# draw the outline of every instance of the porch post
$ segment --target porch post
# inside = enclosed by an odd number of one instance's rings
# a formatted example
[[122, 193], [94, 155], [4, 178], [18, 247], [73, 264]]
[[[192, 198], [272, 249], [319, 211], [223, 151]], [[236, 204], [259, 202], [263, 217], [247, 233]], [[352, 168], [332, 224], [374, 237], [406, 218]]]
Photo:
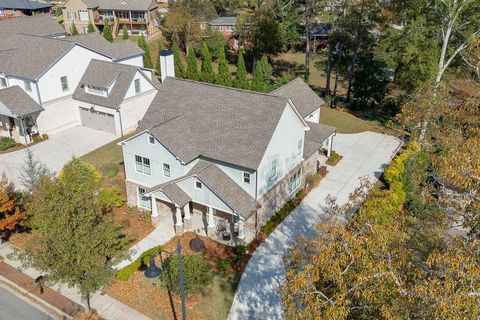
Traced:
[[213, 228], [215, 227], [215, 223], [213, 209], [212, 207], [208, 207], [208, 217], [207, 221], [208, 223], [208, 228], [214, 229]]
[[183, 224], [181, 212], [181, 208], [178, 206], [176, 206], [176, 219], [175, 230], [177, 234], [179, 233], [183, 233]]
[[244, 221], [241, 217], [238, 222], [238, 238], [243, 240], [245, 238], [244, 225]]
[[151, 196], [151, 204], [152, 208], [151, 213], [151, 217], [155, 218], [158, 217], [158, 212], [157, 208], [156, 199], [155, 197]]
[[191, 230], [191, 219], [190, 206], [188, 202], [183, 208], [184, 216], [184, 229], [187, 230]]
[[327, 152], [327, 156], [330, 157], [333, 146], [333, 135], [331, 135], [328, 139], [328, 145]]

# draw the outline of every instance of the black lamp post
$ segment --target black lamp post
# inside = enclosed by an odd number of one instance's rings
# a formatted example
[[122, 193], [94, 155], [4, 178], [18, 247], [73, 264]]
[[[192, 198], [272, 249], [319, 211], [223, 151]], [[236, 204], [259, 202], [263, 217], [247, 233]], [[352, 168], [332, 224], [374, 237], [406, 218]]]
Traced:
[[183, 268], [183, 260], [181, 252], [182, 247], [181, 246], [180, 240], [178, 240], [177, 249], [171, 252], [165, 251], [158, 251], [157, 253], [150, 256], [150, 261], [149, 266], [144, 273], [145, 277], [150, 278], [158, 278], [161, 274], [163, 272], [162, 269], [156, 266], [154, 261], [155, 255], [164, 252], [170, 254], [178, 253], [179, 275], [179, 281], [181, 298], [182, 308], [182, 320], [186, 320], [186, 314], [185, 291], [184, 279]]

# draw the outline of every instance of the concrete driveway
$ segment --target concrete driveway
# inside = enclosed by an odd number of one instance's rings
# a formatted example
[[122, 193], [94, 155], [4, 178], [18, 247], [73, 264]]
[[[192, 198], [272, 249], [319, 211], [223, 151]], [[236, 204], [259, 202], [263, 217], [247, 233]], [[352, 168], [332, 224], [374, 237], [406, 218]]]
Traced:
[[366, 175], [373, 181], [379, 177], [401, 144], [399, 140], [390, 136], [369, 132], [348, 135], [339, 133], [334, 139], [334, 150], [345, 157], [334, 167], [330, 167], [327, 175], [321, 182], [263, 243], [256, 251], [248, 264], [239, 284], [230, 312], [228, 319], [233, 320], [258, 319], [283, 319], [281, 299], [278, 293], [279, 286], [284, 280], [284, 270], [282, 260], [291, 242], [301, 235], [312, 235], [314, 224], [319, 222], [324, 218], [325, 198], [329, 193], [337, 197], [339, 204], [345, 203], [349, 195], [359, 184], [359, 178]]
[[[48, 140], [35, 145], [29, 148], [34, 154], [36, 159], [43, 163], [53, 172], [58, 172], [73, 156], [79, 157], [116, 139], [114, 135], [109, 133], [81, 126], [65, 129], [58, 133], [50, 135]], [[20, 174], [25, 163], [26, 153], [25, 149], [8, 153], [0, 154], [0, 174], [5, 173], [10, 180], [14, 182], [17, 188], [20, 188]]]

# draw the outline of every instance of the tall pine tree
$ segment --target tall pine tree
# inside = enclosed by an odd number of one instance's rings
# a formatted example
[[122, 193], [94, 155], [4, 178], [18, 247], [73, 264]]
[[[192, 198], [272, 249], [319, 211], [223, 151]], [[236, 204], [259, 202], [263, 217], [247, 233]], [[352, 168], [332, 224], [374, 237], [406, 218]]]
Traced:
[[218, 56], [219, 62], [218, 73], [215, 80], [215, 83], [221, 85], [231, 87], [233, 84], [233, 80], [228, 67], [228, 63], [225, 56], [225, 52], [224, 48], [220, 50], [218, 50]]
[[129, 39], [129, 35], [127, 26], [125, 25], [124, 24], [122, 31], [122, 39], [125, 40]]
[[193, 80], [199, 80], [199, 73], [198, 71], [196, 58], [194, 50], [192, 46], [191, 45], [188, 49], [187, 60], [187, 65], [186, 78]]
[[144, 67], [153, 69], [152, 68], [154, 67], [153, 64], [152, 60], [149, 46], [144, 37], [143, 34], [142, 34], [138, 40], [138, 45], [144, 52]]
[[93, 24], [90, 22], [89, 23], [87, 28], [87, 32], [90, 33], [91, 33], [95, 32], [95, 28]]
[[201, 50], [202, 54], [201, 72], [200, 76], [200, 80], [204, 82], [213, 83], [215, 78], [215, 76], [212, 65], [212, 59], [208, 46], [204, 42]]
[[269, 89], [270, 79], [272, 72], [272, 68], [268, 62], [267, 58], [264, 55], [261, 60], [257, 64], [253, 77], [251, 88], [252, 90], [260, 92], [267, 92]]
[[104, 21], [103, 36], [107, 41], [112, 42], [113, 42], [113, 37], [109, 22], [106, 18]]
[[247, 77], [247, 73], [244, 59], [243, 54], [243, 49], [240, 49], [238, 55], [237, 70], [236, 77], [234, 81], [234, 85], [236, 88], [245, 89], [249, 89], [249, 83]]
[[185, 76], [185, 68], [182, 59], [181, 55], [181, 51], [175, 39], [172, 46], [174, 55], [174, 58], [175, 77], [182, 78], [186, 77]]
[[72, 22], [71, 29], [71, 35], [78, 35], [79, 33], [77, 28], [74, 22]]

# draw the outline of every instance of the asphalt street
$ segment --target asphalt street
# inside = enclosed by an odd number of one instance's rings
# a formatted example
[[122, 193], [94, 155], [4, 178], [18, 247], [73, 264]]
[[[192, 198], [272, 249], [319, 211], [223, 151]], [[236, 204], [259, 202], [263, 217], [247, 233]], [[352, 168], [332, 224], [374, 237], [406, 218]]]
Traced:
[[37, 309], [26, 302], [8, 292], [1, 288], [0, 289], [0, 320], [52, 320], [52, 318]]

